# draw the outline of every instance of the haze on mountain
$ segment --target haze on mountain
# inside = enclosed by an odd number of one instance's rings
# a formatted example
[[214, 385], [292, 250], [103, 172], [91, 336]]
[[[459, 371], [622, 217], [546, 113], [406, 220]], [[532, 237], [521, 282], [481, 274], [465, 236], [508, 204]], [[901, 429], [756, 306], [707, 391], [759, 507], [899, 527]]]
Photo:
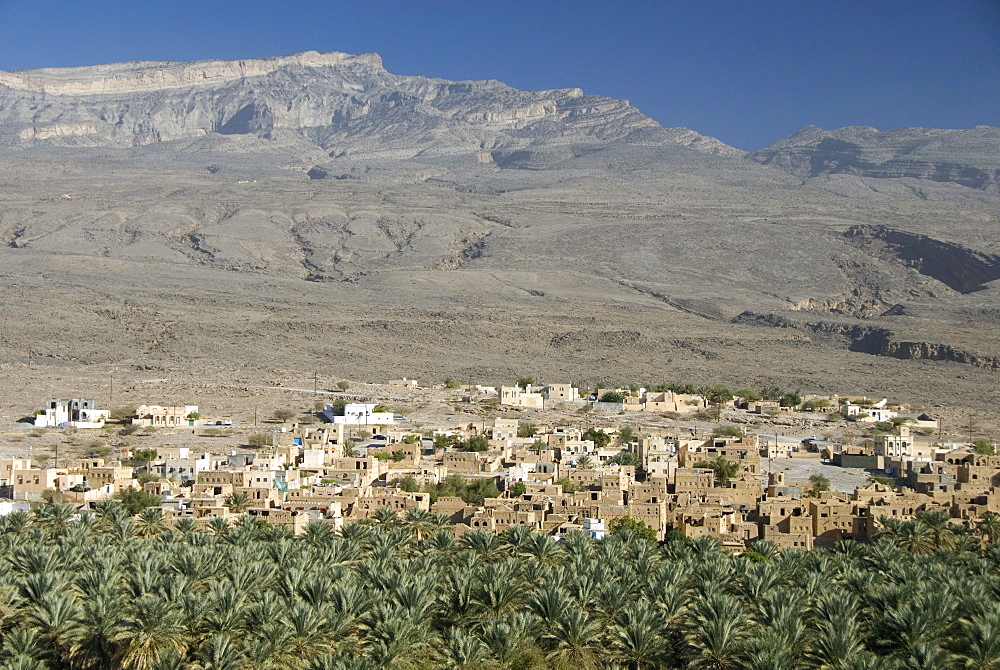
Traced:
[[239, 379], [257, 380], [324, 366], [356, 379], [419, 375], [499, 382], [529, 373], [553, 379], [724, 382], [733, 386], [772, 383], [805, 391], [871, 392], [927, 401], [989, 403], [997, 399], [1000, 250], [1000, 129], [807, 129], [749, 154], [685, 128], [663, 128], [628, 103], [575, 90], [519, 91], [496, 81], [454, 81], [388, 73], [376, 54], [305, 53], [254, 61], [146, 62], [0, 73], [0, 269], [8, 315], [0, 329], [0, 364], [16, 367], [31, 359], [80, 367], [136, 366], [185, 374], [238, 370]]

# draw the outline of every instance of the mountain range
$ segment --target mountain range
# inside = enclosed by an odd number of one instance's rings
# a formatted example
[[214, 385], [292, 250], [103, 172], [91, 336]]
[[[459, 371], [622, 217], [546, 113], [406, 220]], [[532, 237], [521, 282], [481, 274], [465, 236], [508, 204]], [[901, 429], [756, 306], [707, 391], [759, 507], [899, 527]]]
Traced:
[[1000, 306], [1000, 128], [981, 126], [966, 130], [809, 127], [749, 154], [687, 128], [664, 128], [626, 102], [576, 90], [520, 91], [496, 81], [456, 81], [389, 74], [376, 54], [306, 53], [258, 60], [179, 63], [144, 62], [0, 73], [0, 274], [7, 317], [0, 326], [0, 364], [12, 369], [32, 361], [96, 371], [119, 365], [203, 375], [206, 365], [256, 379], [327, 366], [346, 376], [434, 375], [497, 381], [528, 373], [578, 380], [673, 380], [740, 385], [774, 383], [801, 390], [881, 393], [945, 403], [974, 392], [983, 404], [998, 399]]

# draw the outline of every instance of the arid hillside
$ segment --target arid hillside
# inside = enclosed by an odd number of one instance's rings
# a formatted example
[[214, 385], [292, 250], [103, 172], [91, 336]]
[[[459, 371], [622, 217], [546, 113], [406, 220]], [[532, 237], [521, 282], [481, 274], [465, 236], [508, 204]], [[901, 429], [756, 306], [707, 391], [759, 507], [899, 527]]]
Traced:
[[949, 131], [806, 130], [749, 156], [687, 129], [663, 129], [625, 102], [565, 91], [521, 92], [496, 82], [453, 82], [388, 74], [374, 55], [302, 54], [270, 61], [142, 64], [0, 74], [0, 276], [5, 317], [0, 323], [0, 366], [16, 377], [47, 367], [102, 377], [111, 369], [165, 370], [190, 379], [267, 378], [317, 369], [346, 377], [376, 379], [400, 375], [498, 382], [529, 373], [553, 378], [779, 385], [805, 391], [886, 394], [930, 404], [992, 406], [1000, 397], [1000, 235], [995, 128]]

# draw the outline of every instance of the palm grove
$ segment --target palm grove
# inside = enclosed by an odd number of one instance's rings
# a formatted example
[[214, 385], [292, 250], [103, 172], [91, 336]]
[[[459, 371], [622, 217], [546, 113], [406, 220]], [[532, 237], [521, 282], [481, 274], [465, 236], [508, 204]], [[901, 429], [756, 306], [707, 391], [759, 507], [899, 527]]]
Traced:
[[1000, 668], [1000, 518], [988, 514], [976, 528], [957, 526], [931, 511], [911, 521], [883, 520], [883, 533], [873, 546], [844, 541], [835, 550], [778, 550], [764, 541], [735, 557], [709, 537], [656, 543], [624, 524], [602, 541], [571, 532], [563, 542], [520, 526], [495, 536], [475, 529], [457, 539], [442, 517], [415, 509], [402, 517], [387, 509], [338, 533], [316, 521], [299, 537], [244, 515], [232, 526], [220, 517], [203, 529], [184, 519], [168, 530], [158, 509], [131, 516], [121, 503], [107, 501], [77, 518], [71, 507], [47, 503], [30, 514], [17, 511], [0, 521], [0, 623], [3, 633], [1, 667], [20, 670], [126, 668], [158, 670], [438, 668], [540, 668], [883, 669]]

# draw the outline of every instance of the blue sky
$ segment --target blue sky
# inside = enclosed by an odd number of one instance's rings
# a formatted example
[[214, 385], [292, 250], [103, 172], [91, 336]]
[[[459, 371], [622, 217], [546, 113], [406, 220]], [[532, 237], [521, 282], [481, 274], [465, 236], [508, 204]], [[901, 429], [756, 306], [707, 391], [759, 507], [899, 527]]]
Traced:
[[95, 2], [84, 0], [0, 0], [0, 70], [72, 66], [131, 60], [178, 60], [253, 58], [308, 50], [380, 53], [389, 72], [459, 79], [497, 79], [521, 89], [578, 87], [589, 93], [627, 99], [665, 126], [685, 126], [745, 149], [758, 148], [810, 124], [826, 128], [867, 124], [883, 130], [904, 126], [969, 127], [982, 124], [1000, 126], [1000, 0], [745, 1], [693, 0], [688, 2], [557, 0], [382, 1], [142, 0]]

